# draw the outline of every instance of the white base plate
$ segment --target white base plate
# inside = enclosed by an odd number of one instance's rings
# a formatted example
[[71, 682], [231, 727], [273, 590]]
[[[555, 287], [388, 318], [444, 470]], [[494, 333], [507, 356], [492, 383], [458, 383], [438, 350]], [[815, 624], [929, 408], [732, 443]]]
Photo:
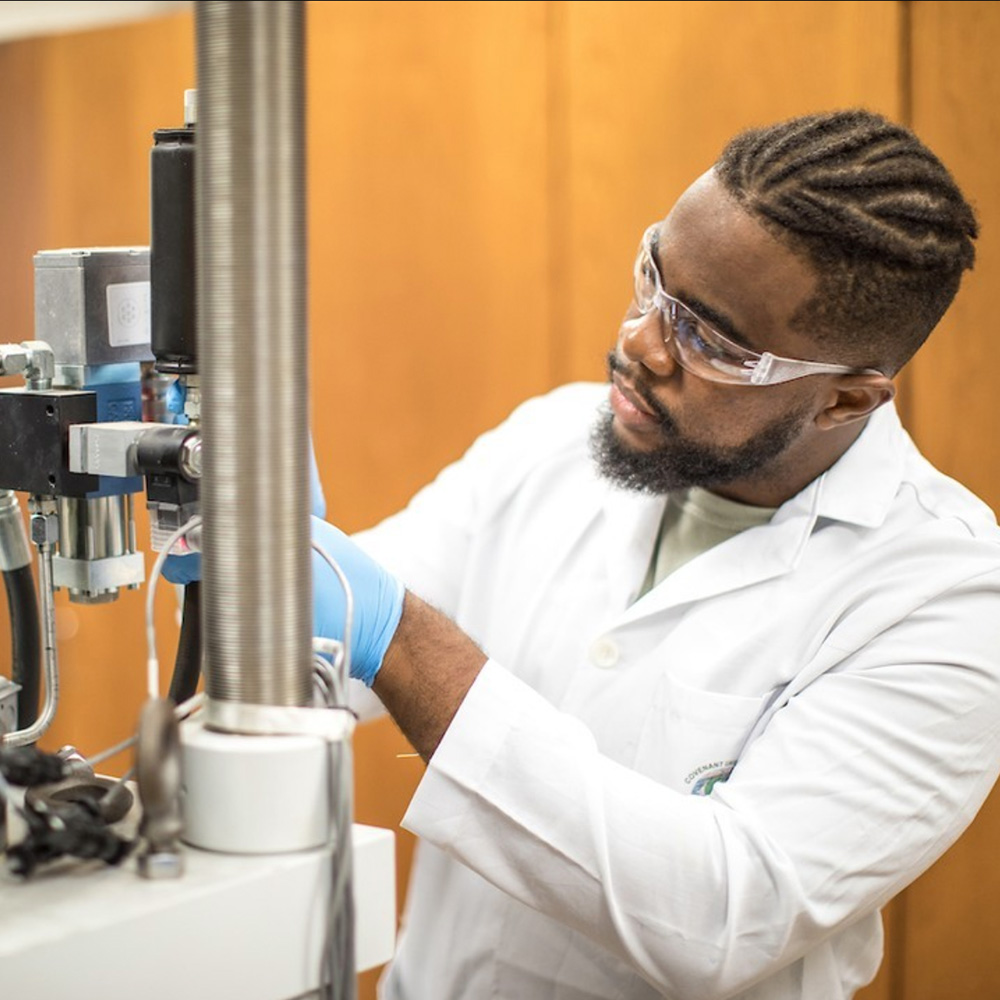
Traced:
[[[177, 880], [147, 881], [137, 875], [134, 860], [115, 870], [89, 863], [45, 870], [25, 883], [5, 873], [0, 878], [0, 991], [4, 997], [43, 1000], [92, 997], [104, 1000], [289, 1000], [317, 990], [330, 877], [329, 856], [325, 850], [266, 856], [227, 855], [185, 848], [185, 874]], [[353, 830], [356, 961], [360, 972], [390, 960], [395, 938], [394, 836], [390, 831], [355, 824]]]

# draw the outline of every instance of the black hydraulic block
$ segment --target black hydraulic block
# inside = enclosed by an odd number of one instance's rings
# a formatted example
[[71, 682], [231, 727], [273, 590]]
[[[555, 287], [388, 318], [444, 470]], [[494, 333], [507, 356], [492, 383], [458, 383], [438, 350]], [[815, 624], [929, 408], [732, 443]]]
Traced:
[[100, 484], [97, 476], [70, 472], [68, 458], [68, 428], [74, 424], [95, 422], [97, 418], [97, 397], [95, 392], [70, 390], [35, 391], [17, 388], [0, 390], [0, 488], [35, 494], [82, 497], [98, 489]]

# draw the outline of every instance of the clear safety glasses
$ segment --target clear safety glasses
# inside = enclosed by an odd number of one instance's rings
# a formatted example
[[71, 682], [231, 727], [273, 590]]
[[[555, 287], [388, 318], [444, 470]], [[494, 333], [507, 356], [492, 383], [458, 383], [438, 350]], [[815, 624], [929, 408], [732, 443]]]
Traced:
[[636, 306], [643, 317], [657, 308], [660, 313], [662, 334], [665, 345], [673, 358], [684, 370], [696, 376], [714, 382], [755, 386], [776, 384], [815, 374], [882, 374], [873, 370], [786, 358], [768, 352], [757, 353], [735, 343], [703, 320], [687, 306], [664, 291], [658, 266], [654, 256], [658, 224], [653, 224], [644, 234], [634, 266], [634, 293]]

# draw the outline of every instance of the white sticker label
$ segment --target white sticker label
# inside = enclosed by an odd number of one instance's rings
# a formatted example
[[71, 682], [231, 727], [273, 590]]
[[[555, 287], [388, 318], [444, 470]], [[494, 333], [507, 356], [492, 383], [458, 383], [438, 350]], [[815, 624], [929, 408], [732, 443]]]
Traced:
[[112, 347], [122, 347], [149, 344], [151, 339], [150, 302], [150, 283], [146, 281], [107, 285], [107, 302], [109, 342]]

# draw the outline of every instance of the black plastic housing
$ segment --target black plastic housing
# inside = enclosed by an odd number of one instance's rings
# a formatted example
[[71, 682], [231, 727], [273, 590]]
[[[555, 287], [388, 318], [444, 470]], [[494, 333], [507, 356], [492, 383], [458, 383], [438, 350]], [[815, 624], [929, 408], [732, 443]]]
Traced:
[[99, 476], [69, 472], [68, 449], [69, 427], [74, 424], [91, 423], [97, 421], [97, 394], [90, 391], [64, 390], [37, 391], [16, 388], [0, 390], [0, 488], [35, 494], [71, 497], [83, 497], [99, 489]]
[[150, 278], [151, 284], [151, 344], [157, 371], [170, 374], [189, 374], [197, 372], [196, 327], [196, 293], [194, 208], [195, 194], [195, 131], [192, 127], [155, 130], [150, 164], [151, 192]]

